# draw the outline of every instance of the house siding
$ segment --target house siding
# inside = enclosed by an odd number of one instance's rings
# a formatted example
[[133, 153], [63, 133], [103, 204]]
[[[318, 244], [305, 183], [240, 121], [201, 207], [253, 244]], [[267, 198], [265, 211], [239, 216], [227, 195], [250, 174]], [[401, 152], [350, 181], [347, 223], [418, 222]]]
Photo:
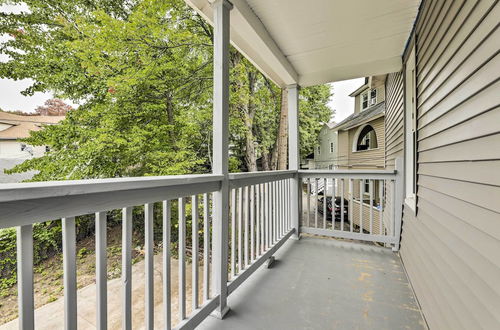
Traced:
[[365, 169], [374, 168], [385, 168], [385, 162], [384, 158], [385, 152], [385, 148], [384, 143], [385, 139], [384, 122], [384, 118], [380, 117], [367, 123], [374, 128], [377, 138], [378, 148], [370, 150], [353, 152], [352, 149], [356, 133], [359, 127], [348, 130], [348, 143], [347, 152], [349, 161], [348, 166], [351, 168], [367, 168]]
[[[337, 164], [337, 157], [338, 146], [337, 131], [330, 128], [325, 124], [321, 130], [318, 137], [318, 143], [314, 150], [314, 160], [316, 169], [329, 169], [329, 165], [334, 166]], [[334, 148], [332, 153], [330, 147], [330, 143], [333, 143]], [[318, 146], [322, 150], [318, 154]]]
[[[401, 256], [429, 326], [433, 329], [500, 329], [500, 256], [500, 147], [500, 93], [499, 70], [500, 64], [498, 19], [500, 12], [498, 1], [442, 1], [424, 1], [416, 26], [417, 108], [418, 143], [417, 148], [417, 215], [408, 208], [404, 209]], [[393, 167], [395, 157], [403, 155], [403, 130], [402, 83], [401, 73], [389, 75], [387, 82], [386, 145], [387, 167]]]

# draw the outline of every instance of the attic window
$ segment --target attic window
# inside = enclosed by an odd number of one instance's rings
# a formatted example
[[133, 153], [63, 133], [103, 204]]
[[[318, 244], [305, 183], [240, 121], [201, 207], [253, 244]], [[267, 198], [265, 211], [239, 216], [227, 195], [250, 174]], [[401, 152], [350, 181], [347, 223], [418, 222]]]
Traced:
[[361, 131], [358, 137], [356, 145], [356, 151], [360, 151], [374, 149], [378, 147], [377, 139], [376, 134], [374, 128], [370, 125], [366, 125]]
[[365, 109], [368, 108], [368, 92], [369, 91], [365, 92], [361, 95], [361, 107], [363, 111]]
[[364, 110], [377, 103], [377, 89], [369, 89], [367, 90], [361, 94], [361, 110]]

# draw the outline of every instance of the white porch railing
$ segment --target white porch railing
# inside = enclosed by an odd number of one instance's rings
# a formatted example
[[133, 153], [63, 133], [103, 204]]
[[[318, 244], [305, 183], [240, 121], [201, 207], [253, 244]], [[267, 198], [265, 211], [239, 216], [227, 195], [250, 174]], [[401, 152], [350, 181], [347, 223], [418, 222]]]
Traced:
[[[296, 232], [296, 222], [291, 213], [301, 201], [293, 199], [296, 177], [304, 182], [302, 200], [303, 217], [300, 232], [387, 243], [398, 249], [401, 225], [402, 189], [402, 171], [282, 171], [230, 174], [228, 178], [229, 194], [227, 231], [229, 236], [215, 243], [217, 227], [212, 221], [212, 194], [222, 189], [224, 176], [216, 174], [29, 183], [0, 185], [0, 228], [18, 227], [18, 292], [20, 329], [34, 329], [33, 276], [33, 224], [61, 218], [63, 229], [64, 303], [64, 321], [66, 329], [75, 329], [77, 320], [76, 249], [75, 216], [94, 214], [96, 230], [96, 284], [97, 288], [96, 321], [97, 329], [106, 329], [108, 321], [107, 292], [106, 244], [107, 212], [122, 209], [122, 328], [132, 329], [132, 233], [133, 209], [137, 206], [144, 207], [145, 251], [145, 328], [154, 329], [153, 235], [154, 205], [161, 201], [163, 252], [163, 308], [164, 328], [193, 329], [218, 307], [220, 300], [214, 285], [217, 280], [228, 279], [221, 292], [229, 296], [289, 238]], [[170, 256], [172, 203], [178, 208], [178, 228], [179, 296], [172, 297], [171, 291]], [[191, 257], [192, 261], [191, 307], [187, 306], [187, 294], [186, 272], [188, 242], [192, 247]], [[334, 208], [331, 212], [325, 202], [322, 211], [318, 209], [318, 198], [326, 199], [340, 195], [340, 212], [337, 217]], [[228, 272], [221, 275], [215, 266], [215, 250], [221, 245], [228, 258], [221, 263]], [[191, 204], [192, 226], [191, 242], [187, 241], [186, 224], [186, 204]], [[171, 305], [177, 303], [179, 312], [178, 322], [174, 325]], [[321, 179], [325, 187], [323, 196], [314, 188]], [[198, 281], [200, 266], [203, 274], [202, 289]], [[203, 236], [203, 247], [199, 245], [200, 231]], [[203, 223], [203, 230], [198, 229], [198, 223]], [[364, 195], [365, 183], [369, 191]], [[355, 184], [360, 187], [356, 193]]]
[[[357, 170], [337, 170], [333, 171], [321, 170], [298, 171], [302, 182], [302, 214], [300, 226], [300, 232], [333, 237], [385, 243], [391, 245], [396, 252], [399, 248], [401, 228], [401, 210], [403, 190], [403, 176], [401, 170], [381, 170], [377, 171]], [[401, 168], [401, 160], [397, 160], [397, 169]]]
[[[153, 329], [154, 323], [153, 238], [154, 204], [161, 201], [163, 245], [163, 308], [164, 328], [192, 329], [217, 308], [219, 301], [212, 286], [216, 280], [217, 272], [210, 273], [212, 266], [212, 253], [217, 247], [214, 241], [210, 243], [213, 233], [211, 195], [222, 188], [223, 175], [198, 175], [48, 182], [0, 185], [0, 228], [18, 227], [18, 283], [19, 329], [35, 329], [33, 293], [33, 224], [49, 220], [61, 219], [63, 228], [64, 298], [64, 321], [66, 329], [75, 329], [77, 321], [76, 234], [75, 216], [94, 214], [96, 230], [96, 284], [97, 288], [96, 323], [98, 329], [106, 329], [108, 310], [107, 304], [106, 231], [107, 213], [112, 210], [122, 209], [122, 329], [132, 328], [132, 212], [137, 205], [144, 207], [145, 247], [145, 329]], [[296, 175], [296, 171], [278, 171], [272, 172], [229, 174], [230, 200], [230, 218], [229, 231], [231, 239], [225, 248], [231, 254], [227, 264], [228, 280], [225, 291], [229, 295], [240, 285], [292, 235], [290, 212], [290, 180]], [[178, 229], [179, 297], [172, 297], [170, 268], [171, 211], [172, 203], [178, 207]], [[186, 204], [191, 204], [192, 219], [203, 219], [203, 248], [199, 247], [198, 221], [192, 221], [191, 242], [186, 242]], [[187, 244], [191, 243], [192, 259], [191, 309], [187, 308], [186, 284]], [[178, 303], [178, 324], [173, 324], [171, 312], [173, 303]], [[203, 288], [199, 289], [199, 258], [202, 262]], [[203, 297], [197, 297], [200, 290]]]

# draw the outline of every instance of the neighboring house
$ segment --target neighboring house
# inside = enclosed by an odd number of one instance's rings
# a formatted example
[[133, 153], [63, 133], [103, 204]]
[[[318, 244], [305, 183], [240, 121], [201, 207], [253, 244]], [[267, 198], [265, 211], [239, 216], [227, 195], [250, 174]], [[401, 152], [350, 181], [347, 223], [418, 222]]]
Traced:
[[379, 169], [385, 167], [384, 155], [385, 145], [384, 123], [385, 109], [385, 75], [365, 78], [365, 84], [349, 95], [355, 98], [354, 113], [333, 127], [334, 130], [338, 131], [338, 163], [339, 169]]
[[314, 153], [314, 157], [315, 169], [329, 169], [331, 170], [337, 168], [338, 146], [338, 139], [337, 130], [333, 129], [336, 123], [332, 122], [333, 123], [324, 123], [324, 124], [318, 136], [318, 144], [315, 148]]
[[19, 139], [29, 137], [31, 131], [36, 131], [42, 129], [43, 125], [48, 125], [55, 124], [65, 118], [64, 116], [52, 116], [30, 115], [21, 115], [0, 111], [0, 158], [26, 158], [42, 156], [46, 151], [47, 147], [43, 146], [30, 146], [23, 142], [19, 141]]
[[[385, 133], [384, 129], [385, 111], [385, 83], [386, 75], [365, 77], [365, 83], [349, 95], [354, 98], [354, 113], [330, 129], [338, 134], [338, 146], [337, 161], [338, 169], [344, 170], [351, 169], [364, 170], [385, 169]], [[354, 224], [360, 225], [360, 196], [363, 196], [363, 215], [365, 219], [369, 216], [371, 206], [374, 219], [373, 228], [379, 230], [381, 222], [378, 210], [381, 204], [380, 193], [380, 181], [374, 180], [352, 180], [353, 189], [351, 194], [349, 191], [349, 183], [345, 181], [342, 191], [341, 183], [337, 182], [335, 191], [337, 196], [344, 192], [344, 197], [353, 201], [354, 208], [353, 213]], [[369, 225], [366, 221], [363, 225], [363, 230], [369, 230]], [[372, 207], [370, 203], [370, 189], [372, 193]]]
[[307, 170], [315, 169], [316, 167], [314, 157], [314, 153], [307, 155], [306, 157], [301, 159], [300, 164], [300, 168], [303, 169], [309, 169]]
[[30, 172], [8, 175], [3, 173], [3, 169], [8, 169], [28, 159], [42, 156], [48, 150], [46, 146], [32, 146], [18, 140], [29, 136], [31, 131], [36, 131], [42, 129], [44, 125], [54, 125], [66, 117], [62, 116], [22, 115], [0, 111], [0, 183], [6, 183], [19, 182], [31, 178], [34, 173]]

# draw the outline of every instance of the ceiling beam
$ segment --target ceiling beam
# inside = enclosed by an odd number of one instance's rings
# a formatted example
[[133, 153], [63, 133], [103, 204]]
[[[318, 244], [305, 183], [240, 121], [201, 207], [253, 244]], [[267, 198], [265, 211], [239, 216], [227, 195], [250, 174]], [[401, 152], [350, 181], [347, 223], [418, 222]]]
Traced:
[[[294, 68], [279, 48], [274, 40], [269, 34], [260, 20], [249, 6], [245, 0], [232, 0], [233, 8], [231, 12], [231, 31], [230, 36], [232, 45], [237, 49], [254, 65], [265, 75], [275, 83], [281, 87], [298, 83], [299, 77]], [[213, 12], [209, 0], [185, 0], [185, 2], [201, 15], [213, 26]]]

